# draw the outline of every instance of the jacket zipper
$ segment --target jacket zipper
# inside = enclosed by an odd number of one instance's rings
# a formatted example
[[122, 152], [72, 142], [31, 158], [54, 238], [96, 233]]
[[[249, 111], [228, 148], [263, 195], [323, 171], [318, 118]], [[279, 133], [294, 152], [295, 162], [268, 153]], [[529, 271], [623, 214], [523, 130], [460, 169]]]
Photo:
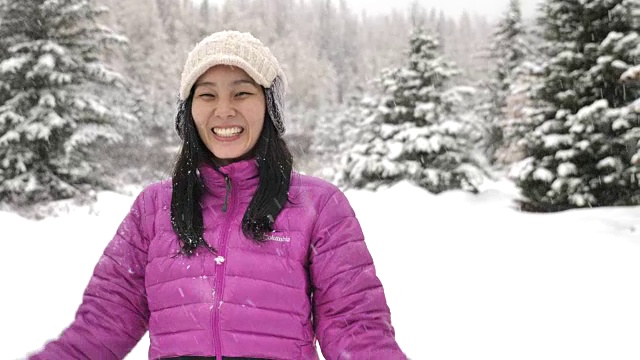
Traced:
[[212, 325], [216, 360], [222, 360], [222, 352], [221, 347], [219, 317], [220, 308], [222, 304], [222, 291], [225, 266], [226, 246], [231, 228], [230, 228], [233, 218], [229, 212], [229, 205], [230, 195], [233, 199], [231, 180], [227, 174], [223, 174], [225, 179], [226, 188], [224, 202], [222, 210], [226, 215], [224, 225], [222, 228], [222, 238], [220, 243], [218, 256], [215, 260], [215, 266], [217, 266], [214, 293], [214, 310], [213, 323]]
[[227, 212], [228, 208], [228, 202], [229, 196], [231, 192], [231, 181], [228, 175], [226, 174], [224, 174], [225, 181], [226, 187], [224, 202], [222, 209], [223, 212]]

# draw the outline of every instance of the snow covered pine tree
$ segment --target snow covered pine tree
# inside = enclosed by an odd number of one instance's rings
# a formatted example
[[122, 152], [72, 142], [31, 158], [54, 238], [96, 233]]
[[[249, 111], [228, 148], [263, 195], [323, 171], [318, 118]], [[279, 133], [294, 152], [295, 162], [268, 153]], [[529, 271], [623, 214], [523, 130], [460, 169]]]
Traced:
[[486, 123], [490, 126], [489, 137], [485, 140], [488, 145], [488, 157], [494, 162], [501, 164], [509, 163], [518, 153], [517, 143], [520, 138], [520, 129], [519, 118], [526, 103], [525, 87], [522, 83], [528, 71], [529, 60], [532, 56], [529, 42], [522, 18], [520, 0], [510, 0], [508, 7], [497, 24], [493, 36], [493, 41], [488, 50], [488, 57], [495, 61], [488, 87], [490, 94], [491, 101], [485, 102], [480, 110], [486, 119]]
[[358, 142], [346, 156], [337, 180], [340, 185], [346, 187], [375, 189], [382, 185], [390, 185], [405, 178], [434, 193], [452, 189], [463, 189], [475, 192], [477, 184], [484, 175], [479, 161], [475, 158], [470, 139], [471, 127], [454, 110], [464, 97], [463, 88], [447, 88], [450, 79], [459, 73], [439, 55], [438, 42], [423, 30], [417, 28], [410, 37], [409, 66], [384, 71], [381, 78], [382, 95], [372, 103], [368, 101], [362, 103], [369, 109], [363, 109], [362, 113], [372, 115], [365, 119], [360, 119], [362, 128]]
[[640, 52], [640, 0], [595, 0], [584, 2], [569, 0], [546, 0], [540, 20], [543, 26], [549, 60], [544, 66], [544, 75], [535, 89], [534, 105], [536, 110], [533, 116], [539, 126], [525, 138], [528, 157], [512, 169], [512, 175], [523, 193], [522, 209], [533, 211], [558, 211], [575, 207], [628, 205], [640, 204], [640, 167], [632, 161], [640, 140], [640, 114], [637, 107], [628, 105], [640, 96], [640, 85], [620, 83], [620, 75], [637, 63]]
[[115, 125], [120, 121], [135, 120], [126, 113], [107, 107], [96, 93], [100, 89], [98, 85], [113, 86], [121, 82], [121, 76], [107, 69], [100, 61], [101, 50], [109, 43], [121, 43], [125, 40], [110, 30], [95, 23], [95, 18], [104, 10], [93, 6], [91, 1], [75, 0], [4, 0], [0, 6], [0, 201], [16, 204], [25, 204], [77, 196], [102, 183], [99, 164], [92, 163], [91, 154], [102, 141], [114, 142], [120, 139]]

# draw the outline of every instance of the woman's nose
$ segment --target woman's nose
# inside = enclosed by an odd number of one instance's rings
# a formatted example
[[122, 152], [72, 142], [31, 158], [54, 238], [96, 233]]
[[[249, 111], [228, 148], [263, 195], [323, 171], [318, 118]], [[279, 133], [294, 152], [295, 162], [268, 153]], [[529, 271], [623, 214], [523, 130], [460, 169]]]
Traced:
[[214, 115], [217, 117], [222, 118], [227, 118], [235, 115], [236, 113], [235, 107], [231, 101], [226, 99], [220, 99], [217, 103], [214, 111]]

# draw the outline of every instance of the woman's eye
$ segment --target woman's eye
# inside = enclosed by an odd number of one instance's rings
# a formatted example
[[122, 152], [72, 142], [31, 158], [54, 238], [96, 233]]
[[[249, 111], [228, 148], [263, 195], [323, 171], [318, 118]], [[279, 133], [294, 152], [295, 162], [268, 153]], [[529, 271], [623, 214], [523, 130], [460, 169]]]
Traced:
[[252, 94], [248, 92], [239, 92], [235, 95], [238, 97], [244, 97]]
[[203, 93], [199, 95], [199, 97], [208, 98], [213, 98], [214, 96], [213, 94], [207, 93]]

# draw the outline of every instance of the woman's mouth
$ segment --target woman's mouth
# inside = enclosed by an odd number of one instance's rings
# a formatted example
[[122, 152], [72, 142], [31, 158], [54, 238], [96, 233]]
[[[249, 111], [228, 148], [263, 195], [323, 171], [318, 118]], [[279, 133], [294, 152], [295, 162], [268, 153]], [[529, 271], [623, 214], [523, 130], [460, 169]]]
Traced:
[[225, 138], [228, 138], [236, 136], [243, 132], [244, 128], [237, 126], [233, 126], [235, 127], [216, 127], [212, 128], [212, 132], [217, 136]]

